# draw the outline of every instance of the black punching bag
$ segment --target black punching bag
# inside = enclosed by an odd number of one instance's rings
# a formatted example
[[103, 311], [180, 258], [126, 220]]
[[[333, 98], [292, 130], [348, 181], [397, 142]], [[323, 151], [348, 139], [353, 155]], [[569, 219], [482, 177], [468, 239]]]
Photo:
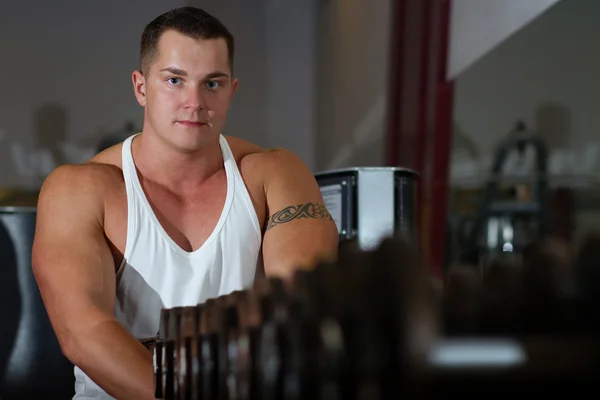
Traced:
[[36, 208], [24, 207], [0, 207], [0, 390], [1, 400], [26, 399], [44, 399], [55, 398], [70, 399], [74, 394], [74, 377], [72, 364], [63, 356], [44, 307], [31, 267], [31, 252], [35, 227]]

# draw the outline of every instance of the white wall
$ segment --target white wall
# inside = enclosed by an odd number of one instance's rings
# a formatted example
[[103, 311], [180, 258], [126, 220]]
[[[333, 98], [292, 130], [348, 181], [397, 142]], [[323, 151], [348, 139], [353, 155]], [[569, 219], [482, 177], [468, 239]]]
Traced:
[[240, 83], [226, 129], [228, 134], [241, 137], [266, 147], [280, 147], [290, 149], [300, 156], [311, 169], [315, 170], [315, 100], [314, 95], [316, 59], [316, 5], [319, 0], [304, 0], [300, 2], [293, 0], [187, 0], [190, 4], [204, 8], [222, 20], [236, 37], [236, 70]]
[[501, 42], [514, 33], [560, 0], [452, 0], [452, 12], [451, 16], [449, 69], [448, 74], [451, 79], [455, 77]]
[[[236, 74], [240, 82], [224, 133], [241, 137], [266, 147], [286, 147], [298, 153], [311, 167], [315, 169], [314, 142], [314, 99], [312, 93], [316, 52], [314, 43], [316, 0], [279, 2], [267, 0], [181, 0], [165, 2], [161, 0], [99, 1], [55, 0], [51, 2], [23, 0], [3, 3], [0, 15], [0, 76], [4, 77], [0, 91], [0, 186], [37, 187], [41, 179], [22, 175], [11, 155], [11, 148], [20, 147], [31, 156], [23, 167], [30, 170], [40, 157], [32, 153], [37, 147], [54, 150], [56, 163], [65, 161], [57, 143], [68, 142], [81, 148], [94, 146], [105, 133], [121, 129], [126, 121], [133, 120], [141, 127], [142, 112], [132, 93], [130, 72], [138, 66], [139, 40], [145, 24], [168, 9], [186, 5], [201, 6], [222, 20], [236, 37]], [[292, 13], [289, 8], [292, 3], [298, 7]], [[83, 151], [78, 151], [79, 158], [88, 155]]]
[[317, 38], [318, 0], [302, 0], [301, 2], [293, 0], [266, 0], [266, 33], [268, 94], [266, 107], [268, 108], [268, 146], [292, 149], [308, 164], [311, 169], [316, 170], [317, 123], [316, 84], [317, 62]]
[[[498, 141], [507, 133], [517, 119], [524, 119], [531, 127], [540, 131], [552, 150], [551, 169], [560, 174], [594, 175], [597, 180], [600, 167], [598, 162], [600, 138], [600, 80], [598, 76], [600, 69], [600, 34], [597, 18], [600, 13], [600, 2], [596, 0], [565, 0], [560, 2], [465, 71], [457, 78], [454, 120], [455, 124], [454, 136], [453, 175], [456, 183], [468, 175], [468, 168], [460, 172], [461, 167], [470, 166], [472, 171], [487, 172], [478, 166], [488, 162]], [[480, 164], [468, 163], [473, 160]]]
[[329, 0], [319, 2], [319, 21], [318, 100], [317, 132], [318, 138], [317, 153], [319, 169], [337, 168], [360, 165], [380, 165], [384, 162], [383, 141], [386, 131], [385, 111], [386, 107], [390, 37], [391, 0]]
[[[0, 128], [4, 133], [0, 155], [0, 186], [36, 184], [18, 174], [9, 152], [9, 142], [15, 142], [22, 145], [28, 150], [39, 147], [56, 149], [58, 140], [89, 144], [97, 140], [102, 133], [120, 128], [126, 120], [141, 121], [141, 112], [132, 94], [130, 72], [138, 66], [139, 38], [144, 25], [152, 17], [164, 11], [164, 1], [121, 1], [86, 2], [71, 0], [59, 0], [48, 2], [26, 0], [3, 3], [0, 18], [0, 51], [3, 61], [0, 65], [0, 75], [4, 77], [0, 93]], [[174, 1], [173, 6], [183, 5], [184, 1]]]

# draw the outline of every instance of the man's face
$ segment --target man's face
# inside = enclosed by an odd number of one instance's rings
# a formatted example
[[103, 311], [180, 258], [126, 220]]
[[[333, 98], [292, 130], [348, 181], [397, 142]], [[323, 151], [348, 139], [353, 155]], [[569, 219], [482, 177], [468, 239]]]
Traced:
[[149, 128], [163, 141], [181, 151], [192, 152], [211, 142], [219, 135], [224, 124], [232, 96], [237, 86], [237, 80], [232, 79], [227, 46], [225, 39], [197, 40], [173, 31], [165, 31], [159, 40], [158, 54], [143, 75], [136, 70], [133, 75], [134, 90], [139, 104], [145, 108], [145, 129]]

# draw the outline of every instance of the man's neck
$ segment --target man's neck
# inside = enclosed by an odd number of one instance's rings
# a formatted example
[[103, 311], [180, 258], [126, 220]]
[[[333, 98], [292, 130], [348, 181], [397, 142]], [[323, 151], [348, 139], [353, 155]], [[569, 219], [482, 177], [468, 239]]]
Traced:
[[141, 134], [134, 139], [132, 145], [132, 154], [137, 168], [146, 178], [175, 192], [183, 193], [187, 189], [192, 189], [218, 172], [223, 166], [223, 159], [218, 138], [215, 142], [196, 152], [190, 153], [182, 152], [158, 142], [160, 139], [153, 136]]

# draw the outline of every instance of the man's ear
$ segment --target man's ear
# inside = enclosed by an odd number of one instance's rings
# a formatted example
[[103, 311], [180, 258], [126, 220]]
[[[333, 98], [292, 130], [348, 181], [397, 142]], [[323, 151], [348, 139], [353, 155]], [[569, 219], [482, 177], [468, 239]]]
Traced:
[[238, 86], [239, 80], [236, 78], [234, 78], [231, 83], [231, 88], [230, 99], [232, 98]]
[[146, 85], [145, 78], [141, 71], [135, 70], [132, 74], [132, 79], [134, 94], [140, 106], [144, 107], [146, 104]]

